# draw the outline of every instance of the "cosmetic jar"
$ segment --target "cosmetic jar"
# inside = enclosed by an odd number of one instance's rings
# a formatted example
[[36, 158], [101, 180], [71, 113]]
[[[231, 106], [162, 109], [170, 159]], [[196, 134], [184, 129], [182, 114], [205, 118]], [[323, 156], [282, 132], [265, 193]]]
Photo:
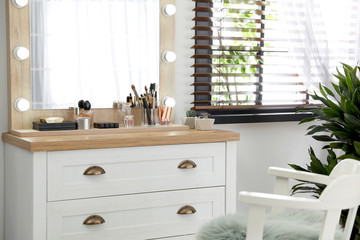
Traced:
[[134, 127], [134, 116], [132, 115], [126, 115], [124, 118], [124, 126], [128, 128], [133, 127]]
[[86, 130], [91, 128], [91, 118], [89, 117], [77, 117], [75, 120], [77, 128], [78, 129]]

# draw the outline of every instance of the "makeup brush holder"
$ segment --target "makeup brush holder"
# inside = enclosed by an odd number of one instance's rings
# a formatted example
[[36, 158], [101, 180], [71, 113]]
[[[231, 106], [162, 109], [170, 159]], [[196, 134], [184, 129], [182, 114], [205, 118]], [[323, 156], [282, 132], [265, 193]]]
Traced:
[[160, 125], [166, 125], [164, 126], [170, 125], [170, 121], [172, 110], [174, 108], [170, 107], [166, 107], [162, 106], [159, 109], [159, 119]]
[[134, 125], [137, 126], [143, 126], [144, 118], [144, 108], [140, 107], [134, 107], [132, 108], [131, 109], [131, 115], [135, 116], [134, 117]]
[[144, 126], [155, 126], [159, 125], [159, 113], [157, 108], [152, 109], [146, 108], [144, 110], [143, 116], [144, 114], [144, 122], [143, 120]]

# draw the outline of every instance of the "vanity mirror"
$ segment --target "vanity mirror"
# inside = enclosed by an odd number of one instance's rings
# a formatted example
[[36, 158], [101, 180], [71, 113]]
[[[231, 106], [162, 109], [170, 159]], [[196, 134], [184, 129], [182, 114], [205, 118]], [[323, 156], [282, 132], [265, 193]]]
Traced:
[[[29, 2], [30, 14], [31, 68], [32, 109], [62, 109], [77, 105], [78, 100], [87, 99], [93, 104], [92, 108], [111, 108], [114, 100], [125, 101], [131, 89], [132, 84], [142, 92], [145, 86], [159, 82], [159, 13], [160, 5], [159, 0], [134, 0], [130, 1], [120, 0], [33, 0]], [[66, 12], [66, 17], [62, 14]]]
[[[114, 111], [111, 107], [112, 100], [122, 100], [122, 93], [126, 96], [132, 89], [126, 85], [139, 84], [138, 88], [143, 88], [146, 83], [139, 81], [145, 79], [151, 82], [159, 82], [160, 88], [160, 97], [169, 96], [174, 97], [174, 62], [162, 60], [164, 52], [174, 52], [174, 38], [175, 16], [164, 13], [163, 8], [167, 5], [175, 5], [175, 0], [127, 1], [123, 0], [113, 1], [104, 0], [98, 1], [81, 1], [82, 3], [89, 2], [105, 3], [124, 2], [134, 3], [139, 2], [154, 3], [157, 9], [155, 15], [151, 16], [155, 11], [143, 8], [140, 13], [132, 10], [114, 14], [113, 17], [118, 24], [111, 26], [107, 24], [106, 28], [131, 28], [142, 31], [133, 31], [133, 35], [143, 32], [147, 32], [150, 38], [145, 40], [140, 35], [141, 40], [134, 44], [136, 52], [130, 52], [122, 41], [134, 41], [128, 37], [124, 38], [125, 32], [106, 29], [111, 32], [119, 38], [108, 38], [107, 41], [113, 41], [115, 45], [98, 43], [98, 49], [94, 46], [100, 38], [104, 39], [106, 34], [100, 25], [102, 20], [87, 23], [89, 37], [80, 36], [79, 43], [75, 44], [74, 35], [77, 34], [76, 25], [80, 26], [82, 17], [78, 23], [71, 25], [70, 6], [65, 6], [65, 11], [59, 11], [58, 5], [55, 12], [61, 13], [61, 16], [52, 15], [52, 17], [63, 18], [60, 24], [44, 27], [50, 22], [40, 14], [32, 15], [38, 17], [33, 18], [29, 12], [34, 11], [36, 5], [44, 1], [32, 0], [20, 8], [14, 4], [12, 0], [6, 0], [7, 4], [8, 71], [9, 130], [31, 129], [33, 121], [37, 120], [40, 116], [58, 116], [70, 120], [72, 112], [68, 109], [69, 104], [76, 103], [80, 98], [93, 99], [86, 94], [98, 92], [81, 86], [82, 76], [85, 75], [84, 79], [94, 79], [91, 84], [85, 82], [85, 86], [92, 85], [101, 92], [98, 96], [102, 99], [108, 98], [102, 102], [95, 100], [91, 101], [95, 107], [94, 111], [98, 117], [107, 117], [110, 121]], [[125, 14], [140, 19], [145, 12], [152, 20], [145, 20], [150, 28], [146, 30], [142, 23], [135, 25], [124, 25]], [[31, 109], [24, 112], [17, 111], [14, 104], [19, 97], [30, 101]], [[14, 50], [20, 46], [30, 50], [30, 57], [20, 61], [14, 54]], [[43, 49], [54, 44], [62, 58], [51, 57], [51, 65], [47, 61], [50, 53]], [[62, 28], [72, 31], [60, 40], [58, 36], [49, 41], [55, 31]], [[73, 68], [81, 57], [89, 68], [83, 73], [79, 73], [79, 69]], [[108, 6], [103, 9], [116, 11], [115, 6]], [[75, 52], [86, 52], [88, 56], [75, 55]], [[78, 86], [84, 90], [85, 94], [74, 95], [79, 92]], [[94, 72], [92, 71], [102, 64], [104, 68]], [[51, 94], [45, 85], [53, 85]], [[56, 102], [52, 100], [46, 101], [49, 96], [57, 98]], [[145, 60], [143, 54], [153, 57]], [[45, 29], [53, 31], [52, 33], [41, 31]], [[104, 85], [109, 86], [108, 90], [104, 89]], [[45, 1], [58, 3], [63, 1]], [[53, 79], [61, 81], [55, 84]], [[149, 61], [154, 65], [146, 65]], [[155, 44], [152, 49], [149, 44]], [[125, 81], [120, 84], [117, 80]], [[104, 16], [112, 17], [108, 13]], [[69, 20], [66, 26], [65, 19]], [[87, 8], [81, 6], [81, 10]], [[117, 56], [112, 55], [115, 51]], [[62, 35], [66, 35], [63, 30]], [[100, 7], [96, 8], [100, 11]]]

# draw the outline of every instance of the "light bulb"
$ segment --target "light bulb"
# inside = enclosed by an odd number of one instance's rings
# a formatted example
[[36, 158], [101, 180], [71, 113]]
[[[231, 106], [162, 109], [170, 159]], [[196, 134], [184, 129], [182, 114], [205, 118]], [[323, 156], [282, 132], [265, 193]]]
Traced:
[[13, 4], [16, 8], [21, 8], [25, 7], [28, 3], [28, 0], [12, 0]]
[[174, 52], [170, 51], [164, 51], [162, 55], [162, 60], [166, 63], [171, 63], [175, 61], [176, 59], [176, 54]]
[[30, 109], [30, 102], [24, 98], [17, 98], [15, 101], [14, 106], [16, 110], [20, 112], [24, 112]]
[[164, 106], [169, 107], [174, 107], [176, 103], [175, 99], [171, 97], [167, 96], [165, 97], [164, 97], [162, 101]]
[[19, 46], [14, 49], [14, 55], [16, 59], [22, 61], [22, 60], [26, 60], [29, 56], [30, 54], [29, 50], [25, 47], [21, 46]]
[[168, 17], [169, 17], [175, 14], [176, 13], [176, 9], [175, 5], [171, 4], [165, 4], [162, 9], [163, 14]]

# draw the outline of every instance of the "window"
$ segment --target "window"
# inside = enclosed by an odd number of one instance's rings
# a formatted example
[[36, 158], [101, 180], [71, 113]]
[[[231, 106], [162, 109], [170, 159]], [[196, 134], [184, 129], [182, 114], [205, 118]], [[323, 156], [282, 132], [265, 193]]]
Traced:
[[[356, 35], [343, 33], [344, 38], [336, 40], [336, 36], [327, 35], [327, 28], [329, 21], [324, 27], [320, 13], [313, 13], [320, 5], [313, 6], [311, 19], [306, 9], [308, 6], [305, 0], [280, 1], [232, 0], [193, 0], [196, 2], [195, 11], [194, 25], [195, 34], [194, 39], [195, 43], [193, 47], [195, 51], [194, 57], [194, 109], [198, 111], [208, 111], [220, 123], [256, 121], [284, 121], [301, 119], [304, 115], [294, 115], [295, 111], [312, 106], [308, 91], [309, 87], [305, 78], [316, 79], [323, 63], [316, 62], [313, 54], [308, 58], [308, 50], [314, 50], [313, 44], [320, 42], [327, 49], [339, 40], [343, 42], [342, 47], [345, 52], [340, 56], [333, 55], [326, 59], [326, 66], [335, 67], [340, 59], [355, 61]], [[357, 14], [345, 19], [355, 29]], [[311, 31], [315, 31], [318, 36], [323, 37], [318, 42], [311, 39]], [[351, 4], [358, 5], [358, 0], [348, 0]], [[348, 33], [355, 31], [348, 29]]]

